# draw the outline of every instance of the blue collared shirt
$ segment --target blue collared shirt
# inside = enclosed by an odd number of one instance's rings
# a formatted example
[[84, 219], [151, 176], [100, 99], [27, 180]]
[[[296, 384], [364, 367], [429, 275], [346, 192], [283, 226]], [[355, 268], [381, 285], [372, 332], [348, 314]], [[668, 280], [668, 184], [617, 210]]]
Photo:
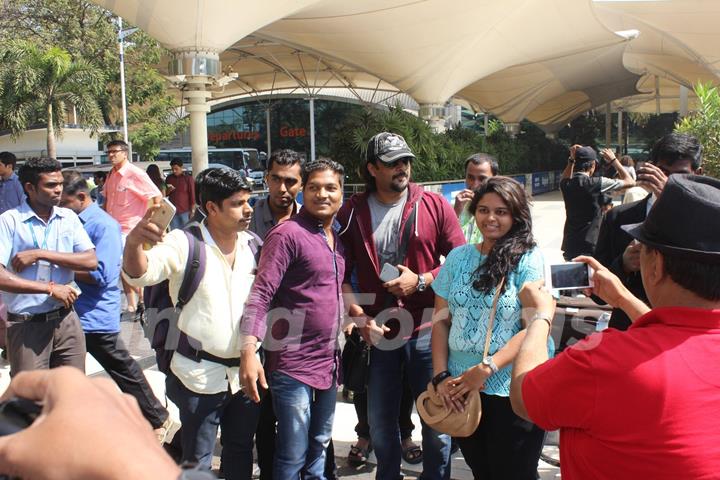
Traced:
[[120, 331], [121, 296], [119, 285], [119, 279], [121, 266], [122, 244], [120, 226], [114, 219], [96, 204], [92, 203], [78, 215], [86, 232], [95, 245], [98, 262], [98, 266], [96, 270], [89, 272], [96, 284], [91, 284], [75, 280], [82, 292], [75, 304], [75, 309], [80, 318], [84, 332], [103, 333], [115, 333]]
[[8, 210], [19, 206], [25, 199], [25, 195], [21, 184], [16, 174], [14, 173], [7, 179], [0, 178], [0, 214]]
[[[23, 201], [19, 206], [0, 215], [0, 262], [10, 271], [27, 280], [37, 280], [38, 264], [33, 264], [17, 274], [11, 266], [11, 261], [18, 252], [39, 248], [66, 253], [82, 252], [95, 248], [76, 214], [68, 209], [55, 206], [47, 224], [32, 210], [27, 201]], [[2, 301], [7, 304], [8, 312], [18, 314], [32, 314], [45, 313], [63, 307], [60, 303], [46, 294], [18, 294], [2, 292]], [[71, 269], [51, 264], [51, 281], [60, 284], [67, 284], [73, 281], [74, 275]]]

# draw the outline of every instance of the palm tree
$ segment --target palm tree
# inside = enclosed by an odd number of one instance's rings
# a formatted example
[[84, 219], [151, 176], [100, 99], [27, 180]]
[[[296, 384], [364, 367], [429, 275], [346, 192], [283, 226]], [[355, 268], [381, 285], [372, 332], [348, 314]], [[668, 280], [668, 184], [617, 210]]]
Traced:
[[35, 122], [45, 123], [47, 127], [47, 152], [49, 157], [56, 158], [55, 135], [62, 135], [62, 128], [65, 123], [68, 109], [74, 107], [81, 118], [84, 125], [95, 131], [100, 125], [102, 117], [97, 99], [104, 86], [103, 74], [95, 67], [82, 59], [73, 59], [68, 52], [58, 47], [44, 48], [26, 41], [13, 41], [4, 46], [0, 55], [0, 123], [9, 129], [14, 137], [18, 136]]

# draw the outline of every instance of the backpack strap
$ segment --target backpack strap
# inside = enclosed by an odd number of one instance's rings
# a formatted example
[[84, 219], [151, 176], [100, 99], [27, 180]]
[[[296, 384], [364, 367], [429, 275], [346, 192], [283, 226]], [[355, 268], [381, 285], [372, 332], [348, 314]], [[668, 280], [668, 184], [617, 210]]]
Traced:
[[179, 311], [188, 303], [197, 290], [205, 272], [206, 262], [206, 252], [200, 228], [197, 223], [191, 223], [183, 230], [188, 240], [189, 251], [185, 267], [185, 271], [178, 295], [178, 299], [175, 306]]
[[[261, 250], [264, 242], [257, 234], [249, 230], [246, 230], [246, 233], [250, 235], [250, 240], [248, 241], [248, 245], [255, 259], [256, 266], [259, 265]], [[257, 272], [255, 271], [252, 273], [254, 274]]]

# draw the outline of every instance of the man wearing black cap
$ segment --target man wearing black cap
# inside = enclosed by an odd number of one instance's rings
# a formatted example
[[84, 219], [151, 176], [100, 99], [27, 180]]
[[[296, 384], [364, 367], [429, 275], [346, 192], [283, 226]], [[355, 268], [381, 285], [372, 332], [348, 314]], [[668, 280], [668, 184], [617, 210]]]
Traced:
[[594, 148], [575, 145], [570, 150], [570, 155], [567, 166], [563, 172], [560, 187], [565, 204], [566, 218], [563, 234], [562, 248], [564, 258], [568, 261], [579, 255], [593, 255], [602, 219], [602, 213], [600, 203], [600, 196], [618, 189], [634, 186], [634, 181], [615, 156], [613, 151], [607, 148], [602, 150], [601, 154], [607, 164], [611, 164], [615, 169], [618, 175], [617, 180], [604, 177], [593, 177], [597, 163], [597, 156]]
[[701, 176], [672, 175], [643, 223], [622, 227], [640, 243], [640, 266], [642, 279], [652, 310], [641, 300], [633, 296], [617, 277], [590, 256], [579, 258], [595, 268], [593, 293], [626, 312], [634, 322], [626, 332], [610, 329], [594, 334], [547, 362], [546, 341], [554, 308], [552, 297], [537, 284], [527, 284], [519, 296], [535, 307], [523, 344], [515, 361], [510, 396], [515, 412], [546, 430], [561, 429], [562, 477], [608, 479], [629, 478], [716, 478], [720, 467], [720, 417], [716, 414], [720, 399], [720, 371], [717, 360], [720, 341], [720, 180]]
[[[383, 131], [369, 140], [365, 168], [366, 191], [355, 195], [343, 205], [338, 214], [346, 256], [346, 273], [343, 289], [346, 307], [367, 342], [373, 346], [370, 356], [368, 387], [368, 410], [371, 436], [378, 463], [376, 479], [401, 479], [400, 468], [402, 454], [398, 418], [403, 387], [403, 369], [407, 374], [412, 392], [415, 397], [425, 390], [433, 375], [430, 341], [430, 330], [434, 296], [430, 286], [440, 269], [440, 257], [466, 242], [458, 220], [450, 204], [442, 197], [410, 182], [412, 161], [415, 157], [402, 136]], [[442, 480], [450, 477], [450, 438], [433, 430], [423, 423], [423, 478]], [[362, 295], [354, 296], [350, 278], [355, 269], [357, 276], [357, 286]]]

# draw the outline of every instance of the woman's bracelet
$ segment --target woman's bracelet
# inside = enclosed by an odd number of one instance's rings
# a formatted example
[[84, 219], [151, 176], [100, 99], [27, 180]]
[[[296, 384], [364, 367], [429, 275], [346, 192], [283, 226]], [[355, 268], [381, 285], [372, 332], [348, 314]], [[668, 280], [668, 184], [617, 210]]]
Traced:
[[531, 318], [530, 323], [531, 324], [537, 320], [541, 320], [545, 321], [548, 325], [549, 328], [552, 328], [552, 318], [549, 314], [540, 312], [538, 312]]

